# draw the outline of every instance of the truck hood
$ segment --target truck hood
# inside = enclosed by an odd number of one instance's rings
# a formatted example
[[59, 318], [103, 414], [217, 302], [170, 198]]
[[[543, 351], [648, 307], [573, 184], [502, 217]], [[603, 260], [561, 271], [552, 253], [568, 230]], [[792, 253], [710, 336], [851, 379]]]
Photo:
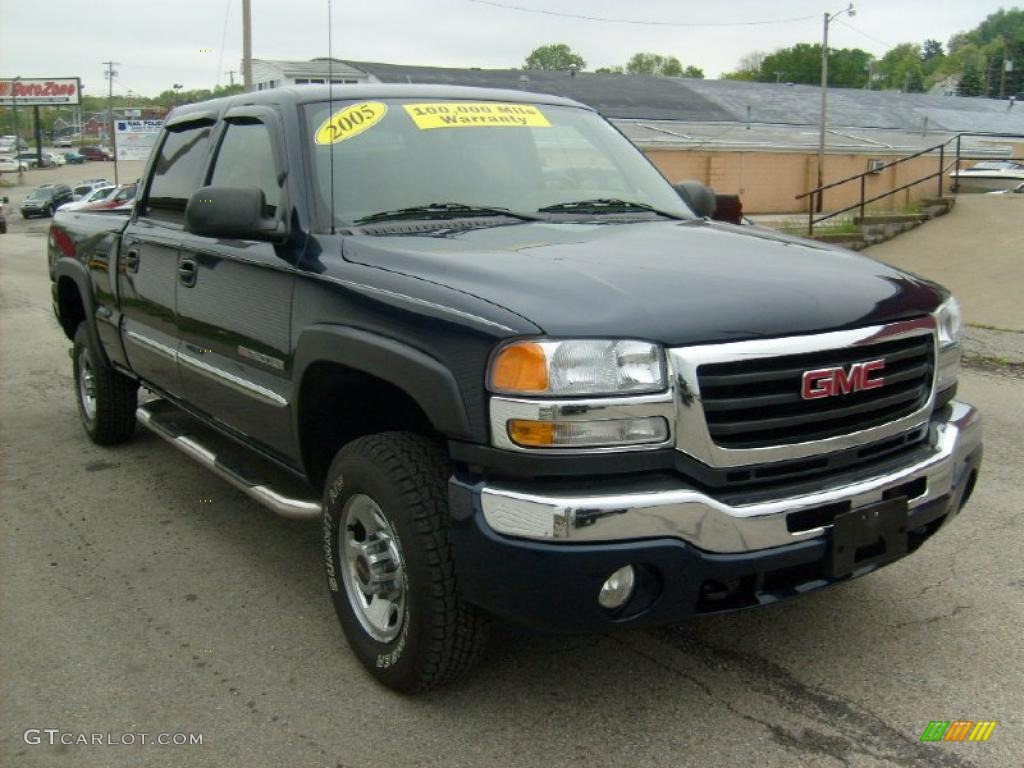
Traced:
[[818, 332], [883, 323], [933, 312], [946, 294], [940, 286], [858, 254], [756, 227], [727, 225], [703, 221], [649, 221], [626, 223], [535, 223], [411, 234], [359, 235], [344, 238], [342, 255], [348, 261], [421, 279], [470, 294], [523, 316], [551, 336], [605, 336], [647, 339], [671, 345], [717, 342]]

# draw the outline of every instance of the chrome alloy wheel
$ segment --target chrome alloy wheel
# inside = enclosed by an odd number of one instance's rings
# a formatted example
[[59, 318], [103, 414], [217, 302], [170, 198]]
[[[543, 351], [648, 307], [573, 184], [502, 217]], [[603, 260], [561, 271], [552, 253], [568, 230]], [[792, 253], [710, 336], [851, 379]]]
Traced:
[[342, 561], [342, 576], [347, 596], [363, 629], [377, 641], [387, 643], [397, 637], [402, 627], [406, 596], [405, 571], [399, 543], [392, 527], [375, 501], [365, 494], [356, 494], [347, 500], [342, 512], [338, 535], [338, 548]]
[[86, 349], [82, 349], [78, 357], [77, 362], [79, 377], [79, 394], [81, 405], [87, 419], [91, 422], [95, 420], [97, 411], [96, 388], [96, 378]]

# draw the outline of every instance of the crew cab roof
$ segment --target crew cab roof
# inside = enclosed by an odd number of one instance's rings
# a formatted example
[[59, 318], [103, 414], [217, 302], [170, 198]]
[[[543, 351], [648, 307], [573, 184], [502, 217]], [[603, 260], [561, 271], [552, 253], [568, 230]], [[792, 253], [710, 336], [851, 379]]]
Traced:
[[175, 118], [175, 122], [192, 113], [221, 114], [230, 108], [246, 105], [279, 105], [291, 103], [297, 105], [325, 101], [331, 98], [336, 101], [371, 99], [398, 99], [405, 98], [459, 100], [500, 101], [557, 106], [567, 106], [593, 111], [591, 107], [567, 98], [532, 92], [514, 90], [445, 85], [411, 84], [383, 84], [376, 83], [335, 85], [331, 94], [327, 85], [302, 85], [255, 91], [176, 107], [168, 116], [168, 120]]

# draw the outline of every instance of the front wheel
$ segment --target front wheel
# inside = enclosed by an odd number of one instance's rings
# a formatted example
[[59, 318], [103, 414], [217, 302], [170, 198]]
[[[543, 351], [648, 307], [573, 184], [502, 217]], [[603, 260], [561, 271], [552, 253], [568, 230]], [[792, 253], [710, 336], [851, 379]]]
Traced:
[[92, 441], [101, 445], [110, 445], [127, 441], [135, 431], [138, 384], [107, 365], [96, 360], [90, 348], [86, 325], [81, 322], [75, 334], [72, 356], [74, 364], [74, 381], [79, 411], [83, 427]]
[[479, 661], [486, 641], [487, 619], [479, 610], [463, 601], [458, 591], [448, 533], [447, 481], [451, 470], [441, 450], [427, 438], [412, 433], [390, 432], [360, 438], [345, 446], [334, 459], [328, 474], [322, 517], [323, 540], [330, 594], [349, 646], [366, 669], [381, 683], [400, 692], [420, 692], [457, 679]]

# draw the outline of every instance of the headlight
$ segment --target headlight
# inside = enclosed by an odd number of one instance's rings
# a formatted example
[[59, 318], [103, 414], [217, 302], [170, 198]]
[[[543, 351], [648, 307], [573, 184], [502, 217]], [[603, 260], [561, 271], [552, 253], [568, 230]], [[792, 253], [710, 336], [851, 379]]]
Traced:
[[964, 328], [963, 316], [958, 301], [953, 297], [949, 297], [939, 308], [935, 314], [938, 330], [938, 335], [940, 348], [954, 345], [960, 342]]
[[962, 314], [958, 303], [955, 298], [950, 297], [939, 308], [935, 313], [938, 334], [939, 348], [936, 378], [936, 391], [941, 392], [957, 384], [961, 355], [960, 342], [963, 332], [964, 326]]
[[493, 359], [488, 378], [488, 388], [495, 393], [557, 396], [614, 395], [658, 392], [666, 388], [664, 354], [659, 346], [648, 342], [625, 340], [569, 340], [565, 341], [527, 341], [512, 343], [500, 349]]

